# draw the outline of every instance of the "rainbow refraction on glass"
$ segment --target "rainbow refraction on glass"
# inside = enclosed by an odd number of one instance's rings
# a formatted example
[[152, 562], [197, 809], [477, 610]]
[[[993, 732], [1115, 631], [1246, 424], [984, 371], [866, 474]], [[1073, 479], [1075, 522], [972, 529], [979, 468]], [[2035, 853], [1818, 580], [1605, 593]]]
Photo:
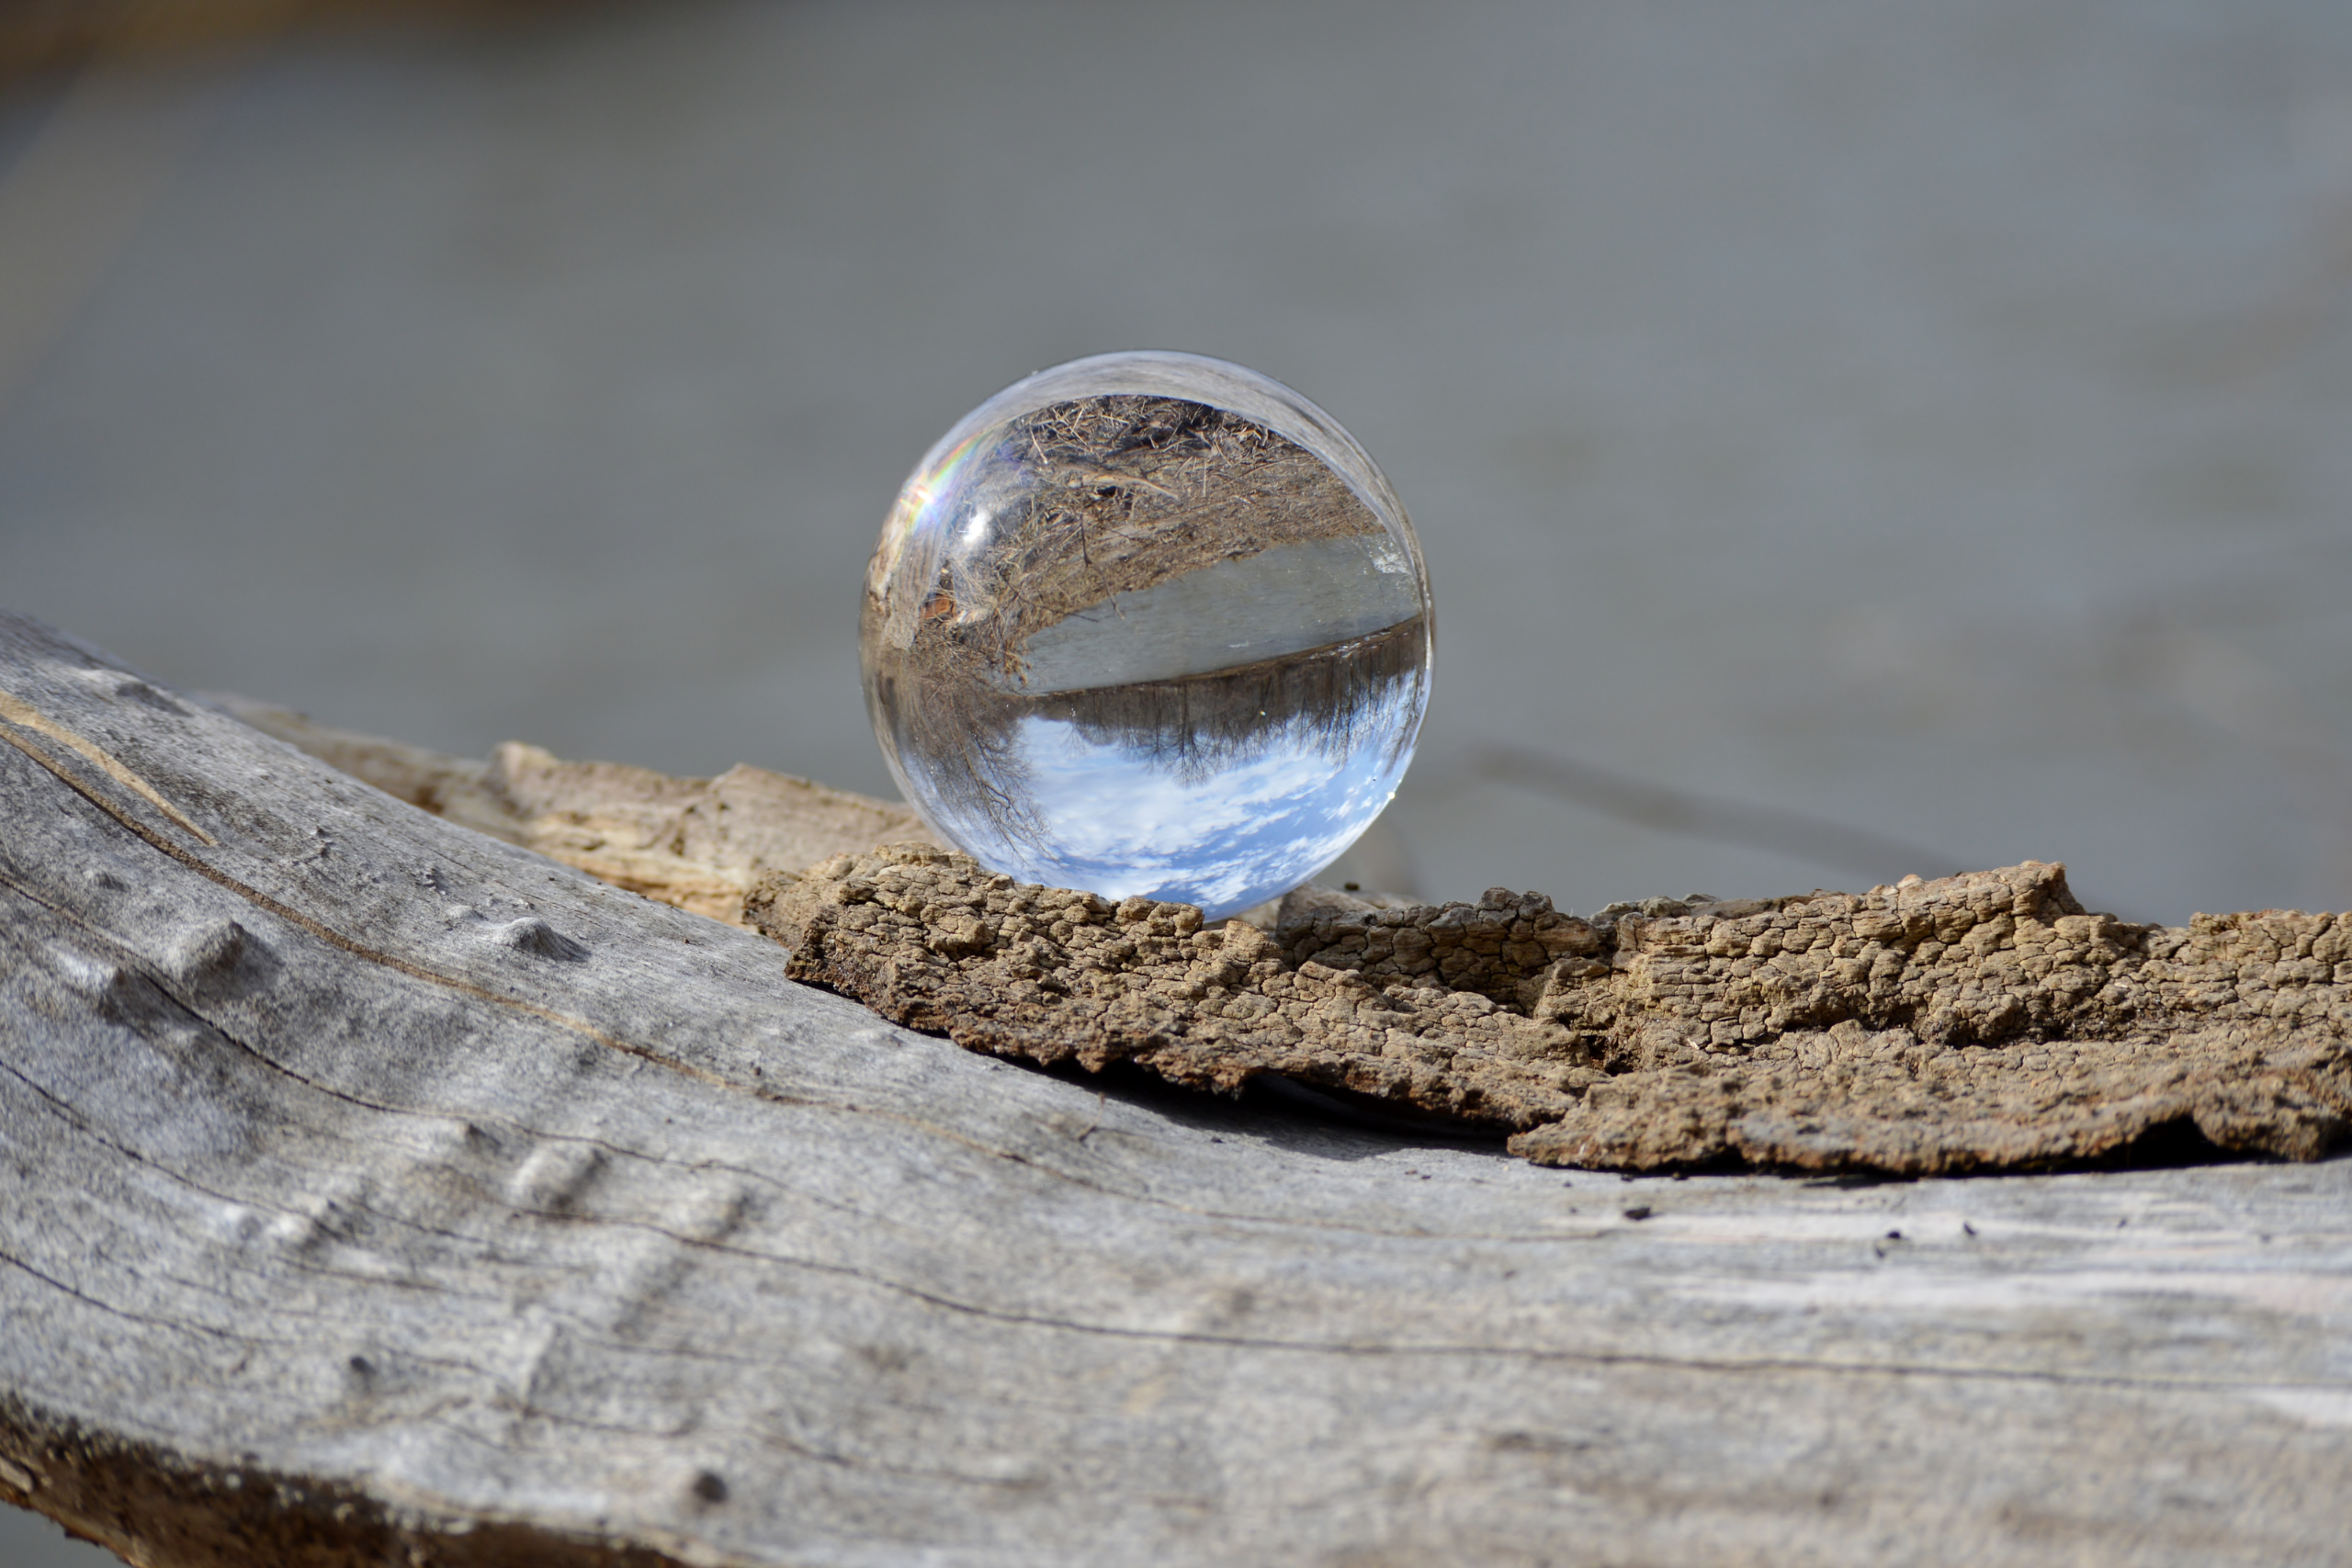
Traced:
[[1363, 449], [1327, 413], [1281, 384], [1233, 364], [1179, 353], [1124, 353], [1077, 360], [1020, 380], [971, 412], [935, 445], [902, 487], [867, 570], [860, 654], [869, 713], [894, 777], [935, 833], [989, 867], [1027, 882], [1196, 904], [1214, 920], [1282, 894], [1342, 853], [1388, 803], [1408, 762], [1426, 704], [1431, 660], [1430, 601], [1419, 545], [1401, 503]]

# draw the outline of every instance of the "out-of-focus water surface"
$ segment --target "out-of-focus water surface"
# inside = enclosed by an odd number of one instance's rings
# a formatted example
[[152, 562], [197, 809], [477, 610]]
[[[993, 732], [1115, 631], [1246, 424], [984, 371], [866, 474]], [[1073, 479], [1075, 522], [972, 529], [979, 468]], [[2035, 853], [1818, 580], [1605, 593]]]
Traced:
[[[2352, 904], [2352, 10], [2338, 4], [1293, 7], [914, 4], [613, 6], [494, 25], [328, 29], [123, 88], [44, 141], [45, 87], [11, 101], [7, 149], [153, 190], [11, 385], [0, 421], [0, 595], [182, 684], [262, 694], [338, 723], [475, 754], [504, 737], [690, 773], [746, 761], [879, 793], [889, 782], [861, 715], [854, 657], [859, 571], [898, 481], [936, 432], [1012, 376], [1085, 352], [1157, 344], [1240, 359], [1322, 401], [1373, 450], [1419, 524], [1437, 597], [1438, 660], [1428, 728], [1370, 872], [1435, 896], [1535, 886], [1577, 908], [1656, 892], [1765, 893], [2033, 857], [2065, 860], [2092, 903], [2176, 920], [2199, 908]], [[1478, 748], [1501, 739], [1723, 803], [1796, 810], [1917, 847], [1883, 864], [1823, 864], [1766, 831], [1713, 842], [1499, 780]]]
[[[1654, 893], [1766, 894], [2035, 857], [2066, 860], [2086, 901], [2136, 917], [2352, 903], [2352, 14], [2337, 0], [1513, 6], [922, 4], [588, 6], [519, 21], [319, 28], [228, 54], [21, 85], [0, 101], [0, 602], [64, 626], [181, 686], [235, 688], [346, 725], [475, 755], [505, 737], [688, 773], [747, 761], [874, 792], [889, 788], [858, 697], [859, 573], [897, 483], [935, 433], [1012, 376], [1084, 353], [1160, 345], [1242, 360], [1320, 400], [1372, 449], [1419, 523], [1437, 597], [1436, 683], [1419, 760], [1386, 820], [1340, 871], [1441, 897], [1532, 886], [1577, 909]], [[5, 1519], [0, 1556], [38, 1562], [26, 1523]]]

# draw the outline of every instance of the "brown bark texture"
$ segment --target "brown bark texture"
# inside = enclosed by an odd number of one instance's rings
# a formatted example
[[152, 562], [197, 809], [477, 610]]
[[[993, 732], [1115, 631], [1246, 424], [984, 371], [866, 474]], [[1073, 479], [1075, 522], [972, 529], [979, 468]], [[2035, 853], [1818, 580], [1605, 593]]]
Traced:
[[[703, 782], [503, 746], [489, 764], [464, 762], [248, 708], [288, 738], [412, 799], [662, 900], [758, 929], [794, 950], [790, 973], [977, 1051], [1095, 1069], [1124, 1060], [1186, 1087], [1229, 1091], [1264, 1074], [1510, 1135], [1512, 1151], [1541, 1163], [1622, 1171], [1724, 1164], [1907, 1175], [2041, 1168], [2188, 1148], [2310, 1160], [2338, 1145], [2352, 1124], [2352, 917], [2287, 910], [2198, 917], [2187, 927], [2132, 924], [2081, 908], [2058, 864], [2038, 863], [1843, 893], [1711, 903], [1654, 898], [1578, 919], [1539, 894], [1491, 889], [1477, 902], [1411, 907], [1310, 887], [1260, 919], [1204, 928], [1190, 908], [1019, 885], [922, 840], [865, 850], [866, 835], [922, 830], [907, 809], [744, 767]], [[849, 851], [812, 866], [797, 857], [830, 847]]]
[[2309, 1160], [2335, 1145], [2352, 1115], [2352, 919], [2290, 912], [2201, 917], [2187, 928], [2132, 925], [2081, 908], [2058, 865], [2039, 863], [1849, 893], [1692, 906], [1661, 898], [1579, 919], [1537, 894], [1492, 889], [1475, 904], [1374, 908], [1328, 895], [1265, 933], [1238, 921], [1205, 931], [1192, 908], [1020, 886], [960, 856], [912, 845], [838, 858], [754, 887], [749, 919], [795, 951], [790, 973], [980, 1051], [1095, 1067], [1124, 1059], [1194, 1088], [1229, 1089], [1265, 1072], [1509, 1131], [1513, 1151], [1543, 1163], [1639, 1171], [1723, 1162], [1908, 1175], [2038, 1168], [2110, 1156], [2151, 1138], [2193, 1133], [2219, 1149]]

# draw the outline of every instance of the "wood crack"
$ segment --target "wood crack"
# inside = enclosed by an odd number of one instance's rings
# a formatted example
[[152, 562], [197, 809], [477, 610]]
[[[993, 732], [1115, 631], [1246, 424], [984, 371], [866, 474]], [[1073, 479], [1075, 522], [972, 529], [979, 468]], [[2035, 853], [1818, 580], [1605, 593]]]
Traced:
[[[0, 719], [50, 737], [74, 750], [117, 782], [149, 802], [178, 828], [207, 846], [218, 843], [213, 836], [194, 822], [150, 784], [90, 739], [50, 718], [5, 690], [0, 690]], [[12, 742], [56, 773], [60, 771], [50, 761], [17, 737], [8, 736]]]
[[209, 863], [161, 837], [96, 793], [20, 737], [0, 730], [0, 736], [62, 780], [91, 804], [154, 849], [254, 905], [361, 961], [548, 1022], [604, 1046], [679, 1074], [725, 1083], [685, 1064], [611, 1035], [586, 1020], [438, 973], [360, 943]]
[[[1340, 1342], [1193, 1331], [1143, 1329], [1042, 1314], [1006, 1312], [910, 1289], [850, 1270], [829, 1269], [874, 1287], [903, 1294], [944, 1311], [1013, 1327], [1174, 1346], [1217, 1347], [1324, 1358], [1397, 1359], [1493, 1359], [1764, 1376], [1794, 1373], [1849, 1378], [1946, 1380], [2154, 1392], [2238, 1393], [2285, 1388], [2338, 1392], [2335, 1384], [2115, 1374], [2094, 1376], [2041, 1370], [1911, 1362], [1867, 1362], [1788, 1357], [1737, 1359], [1680, 1357], [1651, 1352], [1599, 1350], [1527, 1345]], [[59, 1280], [2, 1251], [1, 1259], [96, 1310], [140, 1322], [260, 1348], [273, 1342], [206, 1325], [193, 1325], [140, 1317]], [[402, 1352], [403, 1357], [454, 1368], [497, 1387], [511, 1380], [478, 1365]], [[588, 1427], [596, 1426], [517, 1401], [513, 1407], [535, 1417]], [[674, 1238], [690, 1247], [710, 1246], [689, 1238]], [[628, 1347], [654, 1353], [656, 1347]]]

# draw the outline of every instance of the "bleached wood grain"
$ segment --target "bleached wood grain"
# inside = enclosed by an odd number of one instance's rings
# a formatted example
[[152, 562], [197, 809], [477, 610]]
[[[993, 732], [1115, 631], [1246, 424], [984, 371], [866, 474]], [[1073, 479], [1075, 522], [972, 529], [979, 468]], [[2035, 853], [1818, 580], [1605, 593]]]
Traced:
[[1048, 1077], [966, 1053], [789, 982], [775, 945], [424, 814], [23, 620], [0, 618], [0, 690], [153, 792], [33, 725], [0, 728], [0, 1490], [149, 1564], [798, 1563], [2266, 1563], [2340, 1562], [2352, 1549], [2352, 1162], [1852, 1186], [1756, 1176], [1628, 1180], [1530, 1167], [1486, 1145], [1419, 1144], [1283, 1112]]

